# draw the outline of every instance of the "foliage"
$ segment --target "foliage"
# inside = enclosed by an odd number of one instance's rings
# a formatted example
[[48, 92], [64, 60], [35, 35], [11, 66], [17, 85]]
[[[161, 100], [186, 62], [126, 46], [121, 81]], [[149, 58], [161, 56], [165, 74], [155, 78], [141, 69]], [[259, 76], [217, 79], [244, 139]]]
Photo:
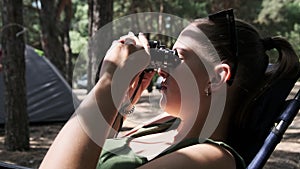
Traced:
[[[153, 1], [149, 0], [142, 1], [134, 0], [122, 0], [114, 2], [114, 20], [124, 16], [135, 13], [150, 12], [154, 12], [158, 13], [159, 12], [176, 16], [176, 17], [183, 18], [187, 20], [191, 20], [197, 18], [202, 17], [207, 15], [206, 8], [206, 2], [199, 0], [177, 0], [173, 1], [163, 0], [157, 0]], [[155, 21], [150, 17], [145, 17], [145, 21], [149, 27], [147, 28], [148, 32], [161, 32], [161, 35], [151, 34], [149, 39], [161, 39], [162, 43], [168, 46], [172, 44], [173, 39], [169, 37], [163, 37], [164, 34], [172, 34], [172, 32], [176, 31], [176, 28], [169, 26], [172, 25], [183, 24], [181, 23], [176, 23], [171, 17], [166, 16], [159, 21]], [[127, 27], [128, 28], [133, 27], [129, 20], [128, 26], [124, 25], [119, 25], [115, 24], [114, 31], [118, 36], [118, 32], [125, 32], [121, 30]], [[140, 24], [139, 26], [137, 22], [136, 28], [139, 28]]]
[[44, 52], [41, 50], [35, 48], [34, 50], [38, 55], [42, 57], [43, 55], [44, 57]]
[[[259, 28], [264, 36], [280, 35], [285, 37], [292, 43], [298, 54], [300, 54], [300, 46], [298, 45], [300, 42], [300, 19], [300, 0], [248, 0], [242, 1], [240, 0], [238, 4], [234, 4], [236, 16], [250, 22]], [[148, 12], [161, 12], [174, 15], [189, 20], [207, 16], [207, 12], [209, 8], [219, 1], [209, 0], [210, 1], [198, 0], [146, 0], [142, 1], [138, 0], [119, 0], [114, 2], [114, 20], [127, 15], [135, 13]], [[70, 32], [72, 53], [78, 54], [88, 42], [88, 5], [86, 0], [72, 0], [73, 5], [73, 15]], [[41, 30], [38, 13], [40, 9], [38, 4], [35, 3], [40, 1], [38, 0], [23, 0], [24, 4], [24, 26], [27, 30], [25, 39], [26, 43], [36, 48], [41, 49], [40, 36]], [[162, 39], [164, 44], [172, 45], [173, 44], [167, 41], [173, 40], [159, 35], [155, 35], [154, 39]], [[126, 25], [118, 25], [116, 24], [113, 29], [113, 31], [125, 32], [121, 30], [126, 28]], [[169, 18], [164, 18], [165, 31], [173, 31], [168, 26]], [[152, 28], [148, 29], [158, 28], [157, 23], [151, 23]], [[145, 18], [146, 21], [149, 18]]]
[[264, 0], [262, 5], [262, 9], [259, 14], [256, 21], [261, 27], [266, 35], [264, 36], [268, 36], [277, 35], [286, 37], [293, 45], [298, 55], [300, 55], [300, 48], [299, 44], [300, 40], [300, 31], [299, 27], [300, 23], [299, 16], [300, 18], [300, 0]]
[[253, 23], [257, 18], [257, 17], [260, 12], [262, 8], [262, 0], [249, 0], [247, 1], [240, 1], [240, 5], [238, 9], [235, 12], [237, 18], [240, 18], [248, 22], [249, 22]]
[[300, 19], [299, 21], [300, 15], [300, 0], [296, 0], [292, 3], [290, 3], [286, 5], [286, 11], [289, 11], [284, 14], [286, 14], [286, 18], [291, 25], [291, 29], [286, 30], [284, 33], [284, 34], [291, 42], [295, 49], [299, 56], [300, 54], [300, 45], [299, 47], [300, 41]]
[[176, 0], [172, 1], [166, 0], [154, 0], [156, 1], [150, 0], [141, 1], [137, 0], [121, 0], [119, 1], [115, 1], [114, 4], [114, 18], [116, 18], [120, 17], [134, 13], [145, 12], [162, 12], [175, 15], [186, 19], [191, 19], [205, 16], [207, 15], [206, 8], [206, 1], [198, 0]]
[[295, 23], [297, 24], [294, 24], [294, 26], [293, 30], [289, 31], [290, 32], [285, 32], [284, 36], [291, 42], [293, 46], [296, 51], [297, 54], [300, 55], [300, 45], [299, 47], [300, 41], [300, 25], [299, 23]]
[[36, 48], [41, 49], [40, 36], [40, 32], [41, 28], [39, 22], [39, 16], [38, 9], [39, 11], [38, 5], [34, 5], [36, 4], [31, 1], [33, 0], [25, 0], [23, 1], [24, 5], [23, 14], [24, 23], [24, 27], [25, 27], [27, 31], [26, 33], [25, 42]]
[[88, 9], [88, 4], [84, 2], [86, 1], [80, 0], [73, 0], [73, 9], [74, 13], [71, 26], [70, 34], [71, 42], [71, 46], [73, 53], [79, 54], [78, 53], [81, 51], [82, 47], [86, 45], [87, 44], [88, 36], [88, 17], [87, 13]]

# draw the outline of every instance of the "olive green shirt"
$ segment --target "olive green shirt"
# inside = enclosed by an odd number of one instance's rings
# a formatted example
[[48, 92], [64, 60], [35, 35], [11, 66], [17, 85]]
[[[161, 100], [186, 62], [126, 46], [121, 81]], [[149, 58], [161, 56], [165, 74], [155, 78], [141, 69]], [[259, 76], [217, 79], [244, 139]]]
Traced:
[[[97, 165], [97, 169], [133, 169], [143, 165], [150, 161], [146, 157], [140, 156], [134, 153], [129, 146], [129, 142], [133, 139], [144, 135], [154, 133], [163, 132], [175, 127], [179, 125], [174, 125], [174, 120], [166, 123], [156, 125], [146, 126], [140, 129], [134, 134], [129, 137], [109, 139], [105, 142], [104, 146]], [[197, 144], [205, 143], [209, 143], [217, 145], [222, 147], [229, 151], [234, 155], [236, 163], [237, 169], [245, 169], [246, 167], [244, 161], [240, 155], [232, 148], [226, 144], [222, 142], [215, 141], [210, 139], [202, 139], [196, 138], [194, 139], [189, 139], [183, 140], [179, 143], [175, 145], [171, 146], [166, 150], [153, 159], [154, 160], [162, 156], [173, 152], [182, 148]]]

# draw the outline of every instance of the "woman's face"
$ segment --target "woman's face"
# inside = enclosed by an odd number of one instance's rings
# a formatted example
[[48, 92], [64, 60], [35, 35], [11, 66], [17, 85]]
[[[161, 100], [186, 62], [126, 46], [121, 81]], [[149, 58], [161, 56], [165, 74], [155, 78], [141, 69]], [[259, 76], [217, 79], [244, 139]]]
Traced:
[[[197, 100], [193, 99], [193, 97], [186, 97], [182, 92], [187, 90], [187, 88], [191, 90], [193, 96], [198, 95], [203, 91], [203, 84], [209, 81], [206, 75], [206, 70], [198, 56], [197, 56], [193, 50], [187, 47], [179, 40], [177, 40], [173, 47], [174, 50], [177, 50], [179, 57], [182, 61], [180, 65], [168, 72], [161, 70], [158, 71], [159, 75], [163, 76], [165, 79], [162, 83], [162, 91], [161, 89], [163, 95], [160, 103], [162, 108], [167, 112], [172, 115], [177, 117], [180, 116], [180, 112], [182, 104], [191, 104], [186, 107], [195, 106]], [[191, 84], [194, 84], [191, 88]], [[192, 96], [189, 93], [188, 96]]]

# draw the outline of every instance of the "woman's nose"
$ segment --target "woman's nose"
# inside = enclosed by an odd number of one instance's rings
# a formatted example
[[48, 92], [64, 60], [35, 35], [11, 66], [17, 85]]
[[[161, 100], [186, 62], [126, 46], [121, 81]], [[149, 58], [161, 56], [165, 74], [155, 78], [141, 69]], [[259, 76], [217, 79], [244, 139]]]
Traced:
[[170, 75], [169, 74], [160, 68], [159, 68], [157, 72], [158, 74], [164, 78], [166, 78]]

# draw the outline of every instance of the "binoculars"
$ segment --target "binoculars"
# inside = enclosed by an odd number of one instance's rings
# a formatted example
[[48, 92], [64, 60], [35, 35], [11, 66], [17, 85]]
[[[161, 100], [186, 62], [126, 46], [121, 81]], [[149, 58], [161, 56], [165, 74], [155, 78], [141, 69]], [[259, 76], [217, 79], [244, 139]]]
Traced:
[[181, 59], [178, 56], [178, 54], [176, 50], [172, 50], [167, 48], [163, 45], [161, 45], [159, 41], [154, 40], [150, 40], [152, 41], [149, 41], [150, 51], [151, 60], [149, 65], [148, 65], [147, 69], [156, 69], [160, 68], [165, 69], [170, 69], [174, 68], [181, 63]]

